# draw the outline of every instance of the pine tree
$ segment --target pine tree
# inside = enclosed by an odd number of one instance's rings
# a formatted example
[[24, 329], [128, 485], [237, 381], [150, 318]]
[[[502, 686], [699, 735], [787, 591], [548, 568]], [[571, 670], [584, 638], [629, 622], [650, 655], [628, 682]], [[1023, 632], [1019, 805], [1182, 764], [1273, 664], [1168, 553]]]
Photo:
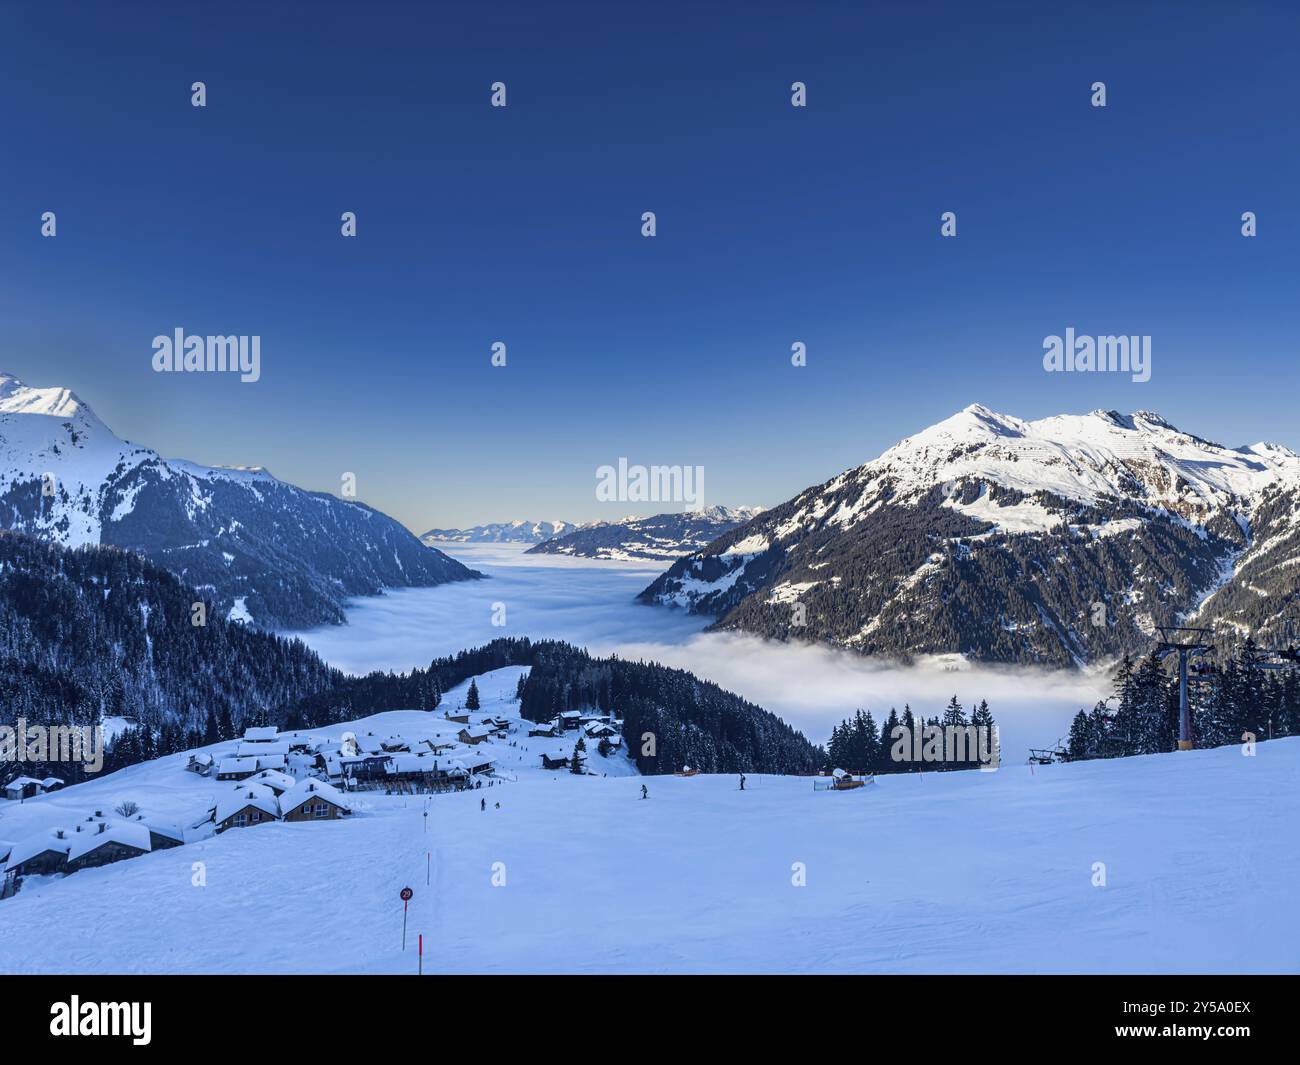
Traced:
[[469, 710], [476, 711], [480, 709], [480, 701], [479, 692], [476, 684], [476, 680], [471, 680], [470, 686], [467, 693], [465, 707]]
[[583, 775], [585, 771], [584, 762], [586, 747], [584, 739], [580, 735], [575, 746], [571, 760], [570, 769], [571, 773], [578, 775]]
[[1080, 760], [1092, 757], [1091, 731], [1089, 718], [1086, 712], [1080, 708], [1072, 721], [1067, 748], [1072, 759]]

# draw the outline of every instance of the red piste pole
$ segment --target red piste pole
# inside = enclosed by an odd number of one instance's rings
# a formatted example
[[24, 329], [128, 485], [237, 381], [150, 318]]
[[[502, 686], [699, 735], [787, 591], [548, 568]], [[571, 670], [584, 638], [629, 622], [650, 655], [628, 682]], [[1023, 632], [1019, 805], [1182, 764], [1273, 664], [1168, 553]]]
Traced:
[[422, 975], [422, 933], [419, 936], [419, 960], [418, 975]]

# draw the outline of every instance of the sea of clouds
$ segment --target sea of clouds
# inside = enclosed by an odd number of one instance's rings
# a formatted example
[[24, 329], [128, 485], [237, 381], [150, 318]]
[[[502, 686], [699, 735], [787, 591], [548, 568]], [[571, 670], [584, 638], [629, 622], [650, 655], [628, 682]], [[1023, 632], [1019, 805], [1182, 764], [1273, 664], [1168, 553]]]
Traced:
[[1067, 734], [1071, 717], [1110, 692], [1106, 674], [973, 665], [949, 657], [902, 666], [818, 645], [775, 642], [743, 634], [702, 632], [709, 620], [677, 610], [639, 604], [634, 598], [661, 570], [646, 563], [616, 563], [523, 553], [527, 545], [450, 545], [447, 553], [487, 575], [487, 579], [420, 589], [402, 589], [353, 602], [346, 623], [295, 633], [331, 663], [354, 674], [375, 669], [404, 670], [505, 635], [566, 640], [598, 654], [652, 660], [690, 671], [773, 711], [816, 742], [826, 742], [833, 725], [859, 708], [873, 712], [878, 720], [906, 704], [927, 716], [937, 714], [954, 694], [967, 707], [986, 698], [1000, 727], [1004, 764], [1024, 763], [1029, 746], [1049, 746]]

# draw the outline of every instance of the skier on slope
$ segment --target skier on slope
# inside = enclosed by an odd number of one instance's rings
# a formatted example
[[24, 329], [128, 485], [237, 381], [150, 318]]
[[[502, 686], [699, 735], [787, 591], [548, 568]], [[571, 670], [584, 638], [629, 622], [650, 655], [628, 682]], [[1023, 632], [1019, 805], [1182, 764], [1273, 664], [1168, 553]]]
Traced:
[[742, 773], [739, 778], [739, 790], [743, 791], [745, 790], [746, 776]]
[[486, 802], [485, 798], [481, 798], [481, 811], [485, 812], [486, 808]]
[[641, 798], [644, 799], [648, 798], [648, 790], [646, 785], [642, 783], [641, 789], [642, 793]]

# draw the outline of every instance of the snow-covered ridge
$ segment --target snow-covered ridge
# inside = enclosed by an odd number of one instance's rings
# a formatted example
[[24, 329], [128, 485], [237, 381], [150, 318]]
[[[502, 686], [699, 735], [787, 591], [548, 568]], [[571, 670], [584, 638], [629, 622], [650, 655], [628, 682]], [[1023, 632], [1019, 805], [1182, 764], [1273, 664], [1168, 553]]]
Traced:
[[25, 385], [21, 380], [7, 373], [0, 373], [0, 414], [30, 414], [61, 418], [73, 418], [83, 406], [77, 396], [68, 389], [59, 387], [35, 388]]
[[[1125, 651], [1144, 652], [1155, 625], [1183, 622], [1213, 597], [1217, 614], [1238, 621], [1279, 617], [1300, 587], [1300, 454], [1275, 442], [1230, 448], [1183, 431], [1152, 411], [1069, 414], [1028, 421], [975, 404], [903, 440], [875, 459], [807, 490], [682, 559], [640, 595], [643, 600], [715, 616], [720, 626], [781, 638], [826, 640], [870, 654], [964, 654], [989, 660], [1080, 664]], [[1253, 587], [1270, 593], [1235, 594], [1243, 565], [1251, 567]], [[1094, 622], [1096, 603], [1106, 606], [1105, 625]]]
[[70, 547], [104, 544], [132, 549], [173, 571], [188, 584], [211, 592], [219, 609], [270, 627], [303, 627], [342, 619], [342, 604], [349, 596], [375, 594], [385, 587], [431, 584], [474, 576], [468, 569], [416, 541], [401, 525], [358, 503], [298, 489], [259, 467], [211, 467], [180, 459], [166, 459], [154, 450], [119, 439], [78, 396], [65, 388], [32, 388], [10, 374], [0, 374], [0, 526]]
[[601, 521], [588, 523], [563, 536], [558, 536], [530, 549], [530, 554], [565, 555], [615, 561], [651, 561], [668, 562], [687, 556], [762, 513], [764, 508], [751, 506], [733, 507], [715, 505], [698, 510], [643, 516], [632, 515], [616, 521]]
[[1282, 445], [1262, 443], [1231, 449], [1181, 431], [1156, 414], [1140, 410], [1130, 415], [1098, 410], [1085, 415], [1060, 415], [1029, 422], [975, 404], [888, 449], [880, 458], [860, 468], [859, 474], [891, 474], [900, 492], [925, 492], [937, 484], [964, 478], [983, 479], [1025, 492], [1045, 491], [1091, 505], [1104, 499], [1142, 497], [1148, 502], [1173, 504], [1176, 510], [1228, 506], [1250, 500], [1284, 474], [1300, 474], [1300, 455]]
[[465, 528], [439, 528], [429, 529], [420, 536], [421, 541], [428, 545], [440, 543], [537, 543], [572, 532], [581, 526], [563, 520], [543, 521], [514, 520], [509, 522], [483, 524]]

